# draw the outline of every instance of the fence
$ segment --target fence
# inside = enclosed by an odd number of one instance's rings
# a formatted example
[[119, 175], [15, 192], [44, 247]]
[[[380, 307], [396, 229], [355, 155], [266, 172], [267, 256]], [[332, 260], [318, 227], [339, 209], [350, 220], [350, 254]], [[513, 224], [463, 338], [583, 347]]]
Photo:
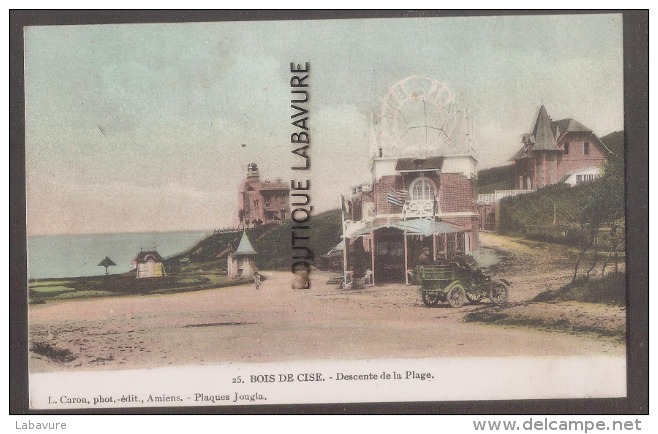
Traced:
[[476, 205], [480, 217], [479, 228], [481, 230], [495, 230], [498, 226], [499, 208], [498, 204], [500, 200], [506, 197], [510, 197], [533, 192], [536, 190], [495, 190], [494, 193], [482, 194], [478, 194]]
[[502, 198], [514, 196], [521, 194], [525, 194], [534, 192], [536, 190], [495, 190], [495, 193], [482, 194], [478, 194], [477, 201], [479, 203], [495, 203], [499, 202]]
[[213, 230], [213, 234], [216, 235], [216, 234], [229, 233], [241, 232], [244, 229], [242, 228], [220, 228], [222, 229], [217, 229]]

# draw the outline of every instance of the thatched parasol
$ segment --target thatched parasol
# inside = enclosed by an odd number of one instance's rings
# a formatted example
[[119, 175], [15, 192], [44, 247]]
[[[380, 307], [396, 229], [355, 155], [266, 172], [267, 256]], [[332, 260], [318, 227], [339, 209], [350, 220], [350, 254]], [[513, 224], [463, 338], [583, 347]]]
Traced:
[[99, 266], [104, 266], [106, 269], [106, 275], [108, 275], [108, 267], [111, 266], [116, 266], [116, 265], [110, 258], [106, 256], [98, 265]]

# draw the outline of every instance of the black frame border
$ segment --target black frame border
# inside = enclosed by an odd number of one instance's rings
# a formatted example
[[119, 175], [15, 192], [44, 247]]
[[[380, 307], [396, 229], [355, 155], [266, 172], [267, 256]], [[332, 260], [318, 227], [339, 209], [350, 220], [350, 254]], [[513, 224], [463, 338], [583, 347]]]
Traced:
[[[517, 10], [303, 10], [177, 10], [9, 10], [10, 83], [9, 154], [10, 229], [9, 334], [10, 340], [9, 415], [111, 414], [336, 414], [462, 414], [479, 415], [502, 414], [648, 414], [649, 392], [648, 289], [649, 285], [648, 266], [649, 253], [648, 232], [648, 168], [649, 162], [648, 119], [648, 10], [543, 10], [539, 11]], [[181, 407], [56, 411], [29, 410], [27, 302], [23, 289], [27, 284], [25, 162], [25, 111], [23, 53], [23, 26], [36, 25], [171, 23], [230, 21], [435, 17], [570, 14], [597, 14], [602, 13], [621, 13], [623, 17], [624, 75], [624, 107], [626, 159], [627, 304], [627, 324], [627, 398], [443, 402], [420, 402], [237, 406], [217, 407]]]

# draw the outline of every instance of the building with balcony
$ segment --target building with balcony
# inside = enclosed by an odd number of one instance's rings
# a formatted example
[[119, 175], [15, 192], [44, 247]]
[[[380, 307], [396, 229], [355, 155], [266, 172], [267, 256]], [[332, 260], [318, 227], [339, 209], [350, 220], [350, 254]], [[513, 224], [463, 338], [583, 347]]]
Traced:
[[290, 209], [289, 196], [290, 188], [279, 178], [272, 181], [267, 179], [261, 180], [257, 164], [251, 162], [247, 167], [247, 175], [240, 188], [238, 202], [238, 219], [241, 227], [251, 227], [263, 224], [276, 223], [282, 222], [290, 216]]
[[475, 207], [477, 163], [475, 152], [472, 121], [466, 110], [457, 104], [451, 91], [444, 85], [428, 77], [413, 76], [399, 82], [391, 88], [383, 99], [381, 111], [372, 117], [371, 142], [370, 182], [354, 187], [348, 197], [341, 198], [343, 210], [344, 271], [346, 281], [364, 276], [369, 283], [404, 282], [408, 284], [416, 266], [469, 253], [478, 246], [478, 214]]

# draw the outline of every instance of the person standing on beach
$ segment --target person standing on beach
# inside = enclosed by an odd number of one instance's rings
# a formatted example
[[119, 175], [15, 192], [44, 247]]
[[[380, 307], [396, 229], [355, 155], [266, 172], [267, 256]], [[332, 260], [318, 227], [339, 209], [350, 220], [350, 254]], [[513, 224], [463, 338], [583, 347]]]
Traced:
[[258, 290], [260, 289], [261, 278], [259, 274], [255, 272], [254, 277], [255, 289]]

